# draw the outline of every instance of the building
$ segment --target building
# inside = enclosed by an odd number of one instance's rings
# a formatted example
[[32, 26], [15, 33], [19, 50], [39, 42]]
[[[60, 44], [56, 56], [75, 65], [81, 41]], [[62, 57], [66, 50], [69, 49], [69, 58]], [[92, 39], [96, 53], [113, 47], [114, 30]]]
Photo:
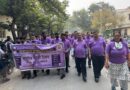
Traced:
[[[6, 30], [4, 30], [1, 26], [0, 29], [0, 40], [4, 40], [7, 36], [10, 36], [12, 39], [12, 35], [10, 31]], [[8, 25], [12, 22], [12, 18], [7, 16], [1, 16], [0, 14], [0, 23], [7, 24]]]
[[112, 29], [115, 30], [113, 31], [120, 30], [123, 36], [130, 36], [130, 7], [126, 9], [121, 9], [117, 10], [117, 13], [118, 15], [123, 17], [123, 19], [120, 23], [118, 27], [117, 25], [117, 28]]

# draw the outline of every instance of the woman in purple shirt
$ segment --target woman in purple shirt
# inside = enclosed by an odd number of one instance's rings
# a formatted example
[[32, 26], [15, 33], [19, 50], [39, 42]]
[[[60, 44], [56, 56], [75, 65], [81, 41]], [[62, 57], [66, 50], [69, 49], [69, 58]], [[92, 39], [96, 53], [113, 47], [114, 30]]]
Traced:
[[111, 86], [112, 84], [111, 90], [116, 90], [116, 85], [118, 79], [120, 82], [121, 90], [128, 90], [128, 73], [129, 73], [128, 69], [127, 60], [129, 60], [128, 54], [129, 56], [129, 51], [127, 43], [122, 39], [121, 40], [121, 36], [120, 32], [115, 32], [114, 34], [114, 38], [108, 45], [106, 51], [106, 61], [105, 66], [108, 70], [109, 67], [109, 72], [111, 79]]
[[81, 35], [82, 34], [78, 34], [78, 38], [79, 39], [75, 40], [74, 45], [74, 54], [76, 61], [75, 59], [76, 63], [76, 66], [78, 74], [79, 77], [82, 72], [82, 75], [83, 81], [87, 82], [86, 81], [86, 76], [87, 78], [86, 69], [86, 61], [87, 51], [86, 53], [87, 45], [85, 41], [84, 41]]
[[93, 34], [93, 37], [90, 41], [89, 45], [90, 49], [90, 54], [91, 52], [90, 58], [92, 59], [93, 67], [94, 74], [95, 80], [95, 82], [99, 82], [99, 79], [101, 75], [101, 71], [104, 65], [105, 59], [105, 46], [106, 48], [105, 40], [103, 38], [99, 37], [98, 32], [99, 31], [95, 31]]

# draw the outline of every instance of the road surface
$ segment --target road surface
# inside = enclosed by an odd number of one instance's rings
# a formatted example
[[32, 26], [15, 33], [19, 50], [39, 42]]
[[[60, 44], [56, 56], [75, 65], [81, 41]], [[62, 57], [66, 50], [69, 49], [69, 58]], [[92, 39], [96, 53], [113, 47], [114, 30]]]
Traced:
[[[8, 82], [3, 84], [0, 84], [0, 90], [111, 90], [110, 86], [110, 82], [105, 69], [102, 71], [102, 75], [100, 79], [100, 82], [99, 83], [95, 83], [93, 73], [92, 67], [91, 69], [87, 68], [88, 78], [87, 76], [87, 81], [86, 83], [82, 81], [82, 77], [78, 77], [76, 71], [74, 61], [71, 57], [70, 63], [71, 65], [72, 66], [68, 69], [70, 69], [70, 71], [63, 80], [60, 80], [60, 76], [57, 75], [57, 71], [56, 70], [52, 70], [49, 76], [45, 75], [47, 74], [39, 73], [38, 77], [34, 79], [26, 80], [27, 79], [22, 80], [20, 74], [19, 70], [15, 70], [13, 74], [9, 77], [12, 79]], [[129, 84], [129, 90], [130, 90], [130, 82]], [[118, 90], [120, 90], [119, 86], [117, 89]]]

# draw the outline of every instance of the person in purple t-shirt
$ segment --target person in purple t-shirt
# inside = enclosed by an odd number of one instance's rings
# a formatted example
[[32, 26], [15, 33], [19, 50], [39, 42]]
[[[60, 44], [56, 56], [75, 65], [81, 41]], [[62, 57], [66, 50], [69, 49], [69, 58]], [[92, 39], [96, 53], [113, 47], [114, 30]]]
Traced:
[[[45, 32], [42, 32], [42, 33], [41, 37], [42, 35], [41, 41], [43, 45], [47, 45], [47, 44], [51, 43], [51, 41], [48, 37], [47, 39], [47, 36]], [[50, 74], [50, 70], [48, 68], [46, 71], [47, 76], [48, 75]], [[41, 71], [44, 72], [44, 70]]]
[[[66, 39], [70, 42], [71, 45], [71, 39], [72, 40], [71, 36], [70, 36], [68, 31], [66, 31], [65, 34]], [[70, 63], [69, 62], [71, 61], [68, 61], [68, 64], [70, 68]], [[70, 51], [69, 54], [70, 56]], [[73, 46], [71, 46], [71, 47], [72, 47]]]
[[70, 71], [68, 70], [69, 64], [69, 53], [71, 48], [69, 40], [66, 39], [66, 34], [61, 34], [61, 38], [62, 42], [64, 45], [65, 58], [66, 64], [66, 68], [64, 72], [64, 69], [61, 76], [61, 78], [62, 80], [65, 76], [65, 71], [68, 73]]
[[94, 74], [95, 80], [95, 82], [99, 82], [99, 79], [101, 75], [101, 71], [104, 65], [105, 59], [105, 46], [106, 48], [105, 40], [104, 39], [99, 37], [98, 32], [99, 31], [95, 31], [93, 34], [93, 37], [90, 41], [89, 46], [91, 55], [90, 58], [92, 59], [93, 67]]
[[80, 33], [79, 32], [77, 40], [75, 40], [74, 45], [74, 54], [76, 61], [75, 59], [76, 63], [76, 66], [78, 74], [79, 77], [82, 72], [82, 75], [83, 81], [87, 82], [86, 81], [87, 74], [85, 73], [87, 73], [86, 70], [86, 63], [87, 51], [86, 53], [87, 45], [85, 41], [84, 41]]
[[61, 42], [62, 42], [61, 38], [60, 38], [58, 33], [55, 33], [54, 45], [55, 44]]
[[[34, 36], [32, 36], [30, 42], [30, 44], [41, 44], [41, 41], [36, 39], [36, 37]], [[33, 78], [37, 77], [37, 70], [33, 70]], [[30, 72], [31, 74], [31, 71]]]
[[115, 32], [114, 35], [114, 39], [107, 45], [106, 52], [106, 59], [105, 66], [108, 70], [109, 68], [109, 72], [111, 80], [111, 90], [116, 90], [116, 86], [117, 80], [119, 80], [121, 88], [121, 90], [128, 90], [128, 76], [129, 72], [127, 62], [127, 60], [130, 60], [129, 57], [129, 51], [127, 43], [122, 39], [121, 40], [121, 36], [120, 32]]

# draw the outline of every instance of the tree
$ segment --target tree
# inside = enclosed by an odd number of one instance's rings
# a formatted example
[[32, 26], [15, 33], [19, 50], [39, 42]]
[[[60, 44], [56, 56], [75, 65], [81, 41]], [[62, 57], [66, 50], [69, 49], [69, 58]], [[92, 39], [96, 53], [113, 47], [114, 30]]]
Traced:
[[47, 21], [48, 25], [48, 28], [47, 26], [48, 32], [52, 32], [51, 33], [54, 31], [57, 31], [57, 28], [59, 30], [63, 30], [63, 26], [65, 22], [68, 18], [68, 15], [66, 13], [66, 8], [68, 5], [68, 1], [66, 0], [62, 1], [64, 2], [59, 2], [59, 0], [38, 0], [43, 3], [42, 4], [42, 5], [44, 9], [44, 13], [48, 18], [47, 19], [48, 23]]
[[84, 31], [89, 31], [90, 30], [91, 22], [89, 14], [85, 9], [81, 9], [83, 10], [77, 11], [74, 12], [72, 17], [70, 17], [70, 22], [71, 22], [73, 26], [77, 26], [78, 27]]
[[52, 32], [54, 28], [55, 30], [56, 28], [54, 27], [58, 26], [62, 27], [64, 22], [68, 17], [68, 16], [65, 11], [68, 4], [69, 3], [65, 0], [62, 2], [61, 2], [58, 0], [0, 0], [0, 15], [5, 15], [10, 16], [14, 19], [13, 20], [10, 26], [10, 29], [12, 33], [14, 39], [16, 39], [16, 36], [14, 32], [14, 25], [16, 24], [18, 26], [17, 30], [20, 36], [27, 35], [24, 33], [28, 33], [23, 29], [27, 26], [29, 27], [29, 31], [27, 32], [32, 32], [36, 33], [39, 32], [39, 33], [43, 31], [43, 29], [48, 30], [48, 32]]
[[102, 9], [110, 9], [111, 11], [115, 11], [115, 8], [107, 3], [101, 2], [97, 3], [94, 3], [90, 5], [88, 9], [90, 13], [93, 13]]
[[[91, 13], [91, 24], [92, 22], [91, 28], [100, 30], [100, 32], [105, 32], [102, 30], [106, 30], [107, 28], [108, 23], [112, 29], [113, 28], [117, 26], [118, 24], [119, 26], [119, 21], [122, 20], [123, 17], [122, 17], [118, 15], [117, 15], [116, 11], [114, 7], [106, 3], [101, 2], [101, 3], [96, 4], [92, 4], [89, 9]], [[99, 8], [94, 8], [97, 7]]]

